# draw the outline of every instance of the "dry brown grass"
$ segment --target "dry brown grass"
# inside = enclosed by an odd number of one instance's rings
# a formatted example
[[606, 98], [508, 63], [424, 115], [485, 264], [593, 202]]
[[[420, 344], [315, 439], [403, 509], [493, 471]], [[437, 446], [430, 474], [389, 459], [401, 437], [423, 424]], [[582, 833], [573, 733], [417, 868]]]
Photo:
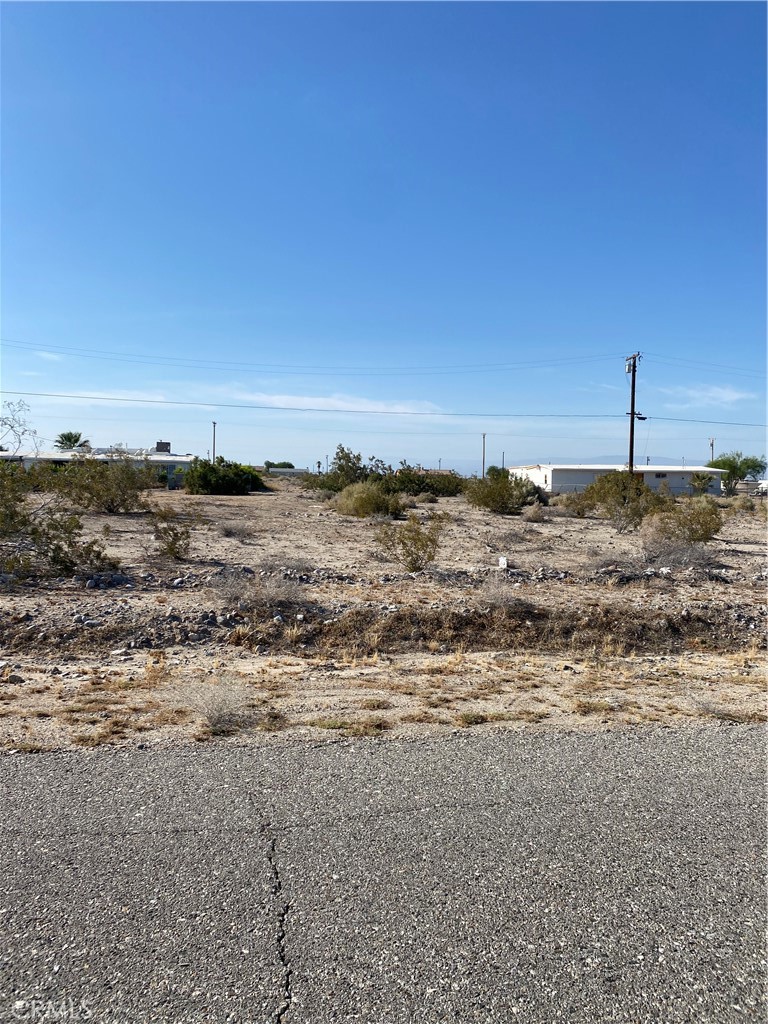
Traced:
[[375, 711], [380, 710], [387, 710], [393, 707], [393, 703], [385, 698], [367, 698], [361, 702], [360, 707], [365, 710]]
[[374, 737], [379, 736], [392, 728], [392, 724], [389, 719], [379, 716], [371, 716], [360, 720], [349, 723], [346, 730], [348, 735], [358, 737]]

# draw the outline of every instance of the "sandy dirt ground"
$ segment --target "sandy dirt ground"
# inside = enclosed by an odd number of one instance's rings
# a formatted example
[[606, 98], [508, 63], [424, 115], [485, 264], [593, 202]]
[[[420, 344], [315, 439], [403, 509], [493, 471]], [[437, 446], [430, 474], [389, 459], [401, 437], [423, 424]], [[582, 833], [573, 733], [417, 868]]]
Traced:
[[190, 556], [178, 563], [156, 553], [148, 515], [88, 516], [87, 525], [119, 562], [120, 571], [49, 580], [4, 583], [0, 589], [0, 747], [22, 751], [113, 745], [163, 746], [182, 743], [324, 742], [361, 736], [416, 736], [451, 729], [604, 729], [658, 723], [679, 726], [705, 719], [744, 723], [766, 721], [764, 656], [766, 616], [765, 511], [729, 511], [723, 531], [690, 566], [646, 562], [637, 533], [618, 534], [604, 520], [571, 518], [551, 508], [540, 523], [498, 516], [470, 507], [462, 496], [415, 508], [422, 519], [439, 510], [449, 516], [434, 565], [411, 574], [384, 556], [376, 540], [377, 522], [343, 517], [294, 481], [279, 480], [270, 492], [230, 498], [160, 492], [154, 500], [179, 512], [193, 528]]

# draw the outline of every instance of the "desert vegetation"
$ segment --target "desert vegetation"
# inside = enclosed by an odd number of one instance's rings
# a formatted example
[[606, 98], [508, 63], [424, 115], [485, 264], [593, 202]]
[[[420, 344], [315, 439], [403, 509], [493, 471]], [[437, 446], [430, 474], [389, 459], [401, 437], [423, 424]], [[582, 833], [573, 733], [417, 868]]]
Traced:
[[24, 472], [3, 464], [0, 492], [0, 743], [18, 750], [139, 743], [273, 742], [282, 737], [381, 737], [445, 729], [630, 727], [651, 723], [682, 724], [707, 717], [725, 724], [748, 724], [765, 719], [761, 664], [765, 633], [764, 502], [651, 495], [610, 478], [585, 499], [542, 503], [542, 496], [498, 474], [489, 480], [513, 501], [475, 502], [479, 481], [452, 495], [435, 494], [411, 466], [393, 471], [343, 451], [329, 479], [271, 479], [270, 490], [224, 495], [157, 490], [140, 465], [93, 472], [86, 453], [70, 467]]

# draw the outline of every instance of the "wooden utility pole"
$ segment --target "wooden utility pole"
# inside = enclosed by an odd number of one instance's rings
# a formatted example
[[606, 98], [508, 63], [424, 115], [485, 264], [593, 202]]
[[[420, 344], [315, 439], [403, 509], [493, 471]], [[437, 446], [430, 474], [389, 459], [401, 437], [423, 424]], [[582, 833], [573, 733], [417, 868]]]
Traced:
[[640, 353], [636, 352], [627, 358], [625, 368], [627, 373], [631, 374], [631, 378], [630, 383], [631, 387], [630, 410], [628, 414], [630, 418], [628, 470], [631, 475], [634, 471], [634, 444], [635, 420], [645, 420], [645, 417], [636, 412], [635, 406], [636, 384], [637, 364], [641, 357]]
[[486, 447], [486, 433], [482, 433], [482, 478], [486, 477], [485, 476]]
[[213, 432], [212, 447], [212, 462], [215, 463], [216, 459], [216, 421], [212, 421]]

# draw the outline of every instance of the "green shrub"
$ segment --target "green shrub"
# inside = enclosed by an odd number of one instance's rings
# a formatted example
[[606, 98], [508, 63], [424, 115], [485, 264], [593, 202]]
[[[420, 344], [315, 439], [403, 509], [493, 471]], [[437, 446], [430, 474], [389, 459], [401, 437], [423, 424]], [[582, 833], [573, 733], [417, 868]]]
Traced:
[[328, 490], [338, 493], [351, 484], [367, 482], [379, 483], [384, 492], [390, 494], [404, 493], [413, 496], [426, 492], [445, 497], [461, 494], [465, 481], [455, 473], [433, 473], [410, 465], [402, 461], [397, 471], [372, 455], [366, 462], [362, 456], [339, 444], [327, 473], [307, 473], [303, 479], [306, 487], [320, 491]]
[[733, 498], [731, 506], [735, 511], [753, 512], [755, 509], [755, 501], [750, 495], [740, 495]]
[[467, 500], [472, 504], [498, 514], [509, 515], [519, 514], [524, 506], [538, 502], [544, 506], [547, 502], [547, 495], [533, 483], [523, 478], [511, 476], [505, 471], [503, 475], [490, 478], [475, 479], [468, 482], [465, 489]]
[[327, 473], [307, 474], [304, 479], [305, 486], [318, 490], [330, 490], [338, 494], [352, 484], [381, 479], [385, 475], [392, 472], [391, 467], [387, 466], [380, 460], [372, 456], [364, 463], [361, 453], [355, 453], [339, 444]]
[[146, 492], [157, 484], [156, 469], [127, 455], [116, 455], [105, 460], [85, 455], [76, 458], [56, 473], [56, 489], [81, 508], [96, 512], [110, 514], [123, 514], [147, 510]]
[[452, 497], [461, 493], [464, 486], [464, 480], [455, 473], [432, 473], [409, 465], [402, 461], [397, 471], [386, 473], [380, 481], [383, 489], [389, 493], [404, 493], [415, 497], [420, 494], [429, 493], [437, 497]]
[[187, 492], [193, 494], [222, 495], [247, 495], [250, 491], [266, 489], [258, 474], [252, 467], [225, 460], [220, 455], [215, 462], [195, 458], [185, 475], [184, 485]]
[[81, 539], [83, 525], [79, 516], [73, 513], [55, 512], [46, 515], [33, 525], [30, 531], [30, 538], [38, 554], [43, 557], [50, 567], [57, 572], [89, 572], [119, 568], [118, 562], [107, 555], [97, 540], [85, 541]]
[[402, 502], [398, 495], [385, 493], [378, 483], [360, 482], [346, 486], [332, 502], [338, 514], [363, 518], [378, 514], [396, 517], [402, 515]]
[[171, 508], [158, 508], [154, 510], [153, 534], [159, 554], [177, 561], [185, 559], [189, 553], [191, 541], [192, 526], [190, 522], [183, 519]]
[[81, 537], [83, 529], [81, 518], [68, 507], [68, 499], [58, 488], [63, 475], [50, 466], [37, 466], [27, 471], [17, 464], [0, 463], [0, 564], [4, 571], [24, 575], [31, 575], [40, 571], [68, 572], [117, 568], [117, 563], [109, 557], [97, 541], [83, 541]]
[[659, 539], [682, 541], [688, 543], [705, 543], [713, 539], [723, 526], [722, 514], [715, 501], [705, 496], [693, 498], [686, 498], [651, 515], [648, 521], [649, 528]]
[[654, 491], [646, 485], [642, 479], [626, 471], [612, 471], [598, 478], [584, 490], [582, 494], [573, 496], [572, 507], [578, 516], [595, 509], [612, 523], [617, 532], [622, 533], [629, 529], [637, 528], [646, 516], [669, 507], [673, 500], [668, 495]]
[[434, 561], [442, 533], [449, 518], [446, 514], [430, 514], [424, 524], [415, 513], [409, 513], [406, 522], [400, 526], [392, 523], [381, 525], [376, 534], [376, 540], [387, 556], [398, 562], [409, 572], [420, 571]]

